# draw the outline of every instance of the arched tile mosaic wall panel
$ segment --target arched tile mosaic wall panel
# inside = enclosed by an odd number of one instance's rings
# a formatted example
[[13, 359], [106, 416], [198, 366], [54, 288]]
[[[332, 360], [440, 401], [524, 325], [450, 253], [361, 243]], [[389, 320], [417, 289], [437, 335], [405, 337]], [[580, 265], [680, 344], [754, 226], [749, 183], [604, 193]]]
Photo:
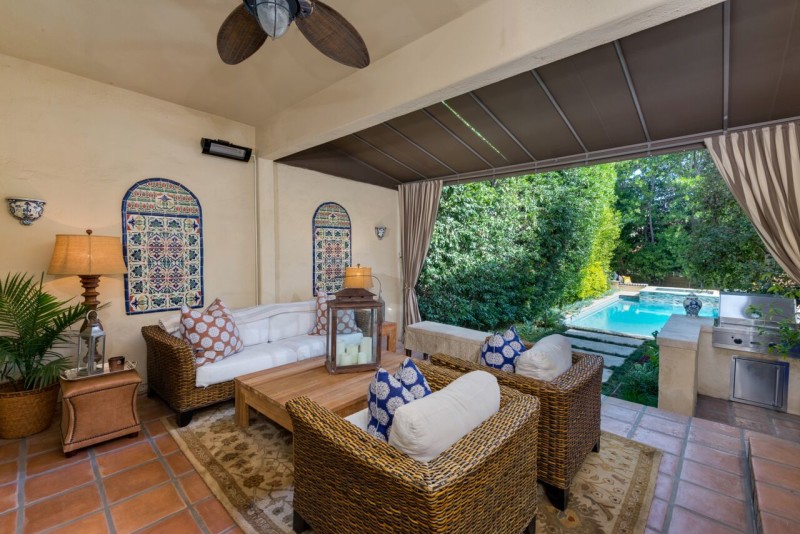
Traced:
[[162, 178], [150, 178], [138, 182], [129, 189], [122, 202], [123, 253], [128, 269], [125, 280], [126, 313], [130, 315], [178, 309], [184, 304], [190, 307], [199, 307], [203, 305], [203, 256], [202, 211], [198, 198], [180, 183]]
[[334, 293], [342, 289], [345, 268], [351, 265], [352, 254], [351, 233], [351, 223], [349, 215], [343, 206], [333, 202], [327, 202], [320, 205], [314, 213], [313, 222], [313, 268], [312, 291], [315, 296], [320, 292]]

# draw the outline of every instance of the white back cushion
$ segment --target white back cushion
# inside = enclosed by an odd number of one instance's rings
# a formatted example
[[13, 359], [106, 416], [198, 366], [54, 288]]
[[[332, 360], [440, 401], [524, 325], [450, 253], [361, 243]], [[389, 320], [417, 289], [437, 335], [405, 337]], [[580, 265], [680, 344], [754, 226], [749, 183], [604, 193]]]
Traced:
[[388, 443], [420, 462], [428, 462], [434, 458], [498, 411], [500, 404], [500, 390], [495, 377], [484, 371], [474, 371], [460, 377], [441, 390], [396, 409]]
[[302, 311], [290, 311], [292, 312], [281, 313], [271, 316], [268, 329], [268, 341], [272, 342], [299, 335], [308, 335], [316, 323], [316, 317], [313, 311], [304, 312]]
[[554, 334], [543, 338], [530, 349], [520, 355], [516, 362], [516, 373], [521, 375], [546, 381], [550, 381], [559, 376], [570, 368], [572, 364], [572, 349], [570, 340], [562, 335]]

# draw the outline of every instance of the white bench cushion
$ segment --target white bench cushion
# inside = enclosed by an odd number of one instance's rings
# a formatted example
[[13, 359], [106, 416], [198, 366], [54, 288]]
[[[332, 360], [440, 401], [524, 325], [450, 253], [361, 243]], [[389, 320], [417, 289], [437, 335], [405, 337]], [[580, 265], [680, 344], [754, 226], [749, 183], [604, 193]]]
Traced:
[[404, 347], [408, 349], [429, 354], [442, 353], [476, 363], [479, 361], [482, 345], [489, 333], [479, 331], [466, 328], [429, 321], [423, 321], [407, 326], [405, 330]]

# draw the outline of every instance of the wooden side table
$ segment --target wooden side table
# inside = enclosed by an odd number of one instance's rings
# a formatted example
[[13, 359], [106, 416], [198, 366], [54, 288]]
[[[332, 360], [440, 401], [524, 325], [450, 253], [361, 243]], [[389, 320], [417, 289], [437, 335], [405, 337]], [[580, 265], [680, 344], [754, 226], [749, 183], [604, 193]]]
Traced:
[[68, 456], [78, 449], [127, 435], [136, 435], [141, 429], [136, 403], [136, 396], [141, 380], [136, 370], [131, 369], [74, 380], [61, 379], [62, 399], [62, 413], [61, 430], [63, 451]]
[[397, 337], [397, 327], [396, 323], [392, 322], [383, 322], [381, 326], [381, 332], [380, 330], [381, 337], [387, 336], [387, 351], [394, 352], [396, 351]]

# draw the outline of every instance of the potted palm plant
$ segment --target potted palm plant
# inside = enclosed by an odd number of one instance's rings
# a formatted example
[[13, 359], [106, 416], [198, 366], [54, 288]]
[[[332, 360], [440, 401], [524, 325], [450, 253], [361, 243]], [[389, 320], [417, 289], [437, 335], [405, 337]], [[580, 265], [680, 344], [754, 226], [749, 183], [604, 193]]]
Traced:
[[84, 316], [86, 310], [82, 303], [70, 307], [67, 301], [61, 301], [43, 290], [43, 274], [38, 280], [27, 274], [9, 274], [0, 284], [0, 438], [8, 439], [22, 437], [42, 431], [50, 425], [55, 411], [58, 389], [58, 376], [61, 371], [70, 367], [70, 358], [53, 350], [55, 344], [68, 342], [64, 334], [69, 327]]

